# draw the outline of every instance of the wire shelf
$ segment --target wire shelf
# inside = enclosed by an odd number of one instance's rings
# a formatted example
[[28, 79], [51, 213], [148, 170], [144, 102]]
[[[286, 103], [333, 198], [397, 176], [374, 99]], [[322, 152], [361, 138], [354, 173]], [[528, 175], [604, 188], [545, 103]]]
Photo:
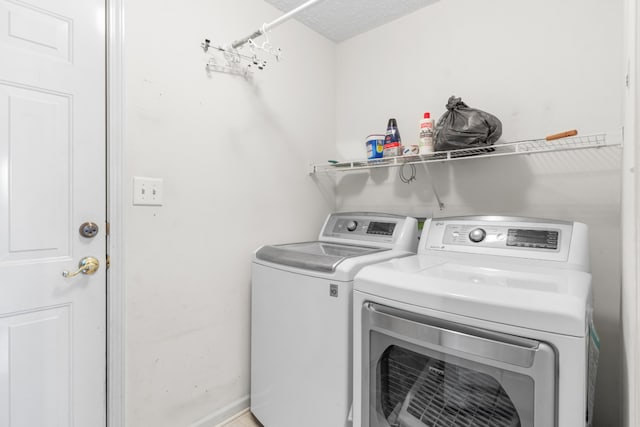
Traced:
[[401, 166], [407, 164], [417, 164], [481, 158], [514, 155], [596, 148], [607, 146], [622, 146], [621, 141], [614, 140], [605, 133], [591, 135], [570, 137], [549, 141], [542, 139], [530, 140], [501, 144], [478, 148], [472, 148], [437, 152], [420, 155], [409, 155], [368, 160], [347, 161], [325, 164], [312, 165], [310, 173], [314, 174], [323, 172], [328, 173]]

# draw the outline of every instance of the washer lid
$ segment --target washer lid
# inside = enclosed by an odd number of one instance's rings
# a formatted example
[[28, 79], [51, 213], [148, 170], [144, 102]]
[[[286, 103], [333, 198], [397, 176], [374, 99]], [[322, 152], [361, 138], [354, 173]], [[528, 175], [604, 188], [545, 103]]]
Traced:
[[264, 246], [259, 249], [255, 255], [257, 259], [278, 264], [314, 271], [327, 272], [334, 272], [337, 266], [343, 261], [350, 258], [391, 250], [386, 248], [369, 247], [322, 242], [318, 241], [306, 242], [289, 244]]
[[584, 337], [591, 304], [591, 275], [581, 271], [550, 268], [523, 263], [515, 264], [489, 260], [485, 257], [469, 257], [465, 260], [433, 256], [417, 255], [365, 267], [355, 276], [354, 289], [384, 298], [431, 309], [492, 322], [578, 337]]

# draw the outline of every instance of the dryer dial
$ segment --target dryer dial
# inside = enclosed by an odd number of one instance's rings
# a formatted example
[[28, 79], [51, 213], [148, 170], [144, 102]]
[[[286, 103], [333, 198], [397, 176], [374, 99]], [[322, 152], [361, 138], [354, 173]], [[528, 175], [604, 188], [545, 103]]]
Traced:
[[469, 234], [469, 239], [473, 242], [479, 243], [480, 242], [484, 240], [486, 236], [486, 232], [484, 229], [480, 228], [474, 228]]
[[353, 220], [348, 222], [346, 227], [348, 231], [352, 232], [356, 230], [358, 225], [358, 222]]

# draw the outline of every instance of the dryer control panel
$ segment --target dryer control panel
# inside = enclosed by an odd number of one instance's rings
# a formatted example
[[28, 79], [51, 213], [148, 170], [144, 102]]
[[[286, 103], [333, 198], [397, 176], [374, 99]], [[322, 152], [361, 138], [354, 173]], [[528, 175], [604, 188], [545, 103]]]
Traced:
[[491, 255], [553, 261], [568, 262], [572, 255], [579, 264], [588, 265], [588, 246], [587, 229], [584, 224], [566, 221], [513, 217], [478, 216], [474, 217], [458, 217], [431, 219], [426, 222], [422, 233], [419, 253], [434, 251], [444, 251], [473, 254]]
[[519, 228], [503, 226], [494, 226], [482, 224], [453, 224], [446, 226], [443, 240], [445, 244], [469, 245], [488, 247], [510, 247], [538, 249], [557, 251], [559, 248], [558, 242], [562, 232], [560, 229], [536, 228], [531, 226], [524, 228]]

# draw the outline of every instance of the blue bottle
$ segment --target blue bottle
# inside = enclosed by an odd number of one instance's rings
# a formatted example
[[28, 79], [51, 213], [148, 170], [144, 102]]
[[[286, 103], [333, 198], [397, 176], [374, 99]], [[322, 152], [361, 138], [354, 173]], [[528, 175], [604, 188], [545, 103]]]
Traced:
[[398, 156], [402, 155], [402, 150], [401, 139], [397, 124], [396, 118], [390, 118], [388, 122], [383, 153], [383, 157], [391, 157]]

